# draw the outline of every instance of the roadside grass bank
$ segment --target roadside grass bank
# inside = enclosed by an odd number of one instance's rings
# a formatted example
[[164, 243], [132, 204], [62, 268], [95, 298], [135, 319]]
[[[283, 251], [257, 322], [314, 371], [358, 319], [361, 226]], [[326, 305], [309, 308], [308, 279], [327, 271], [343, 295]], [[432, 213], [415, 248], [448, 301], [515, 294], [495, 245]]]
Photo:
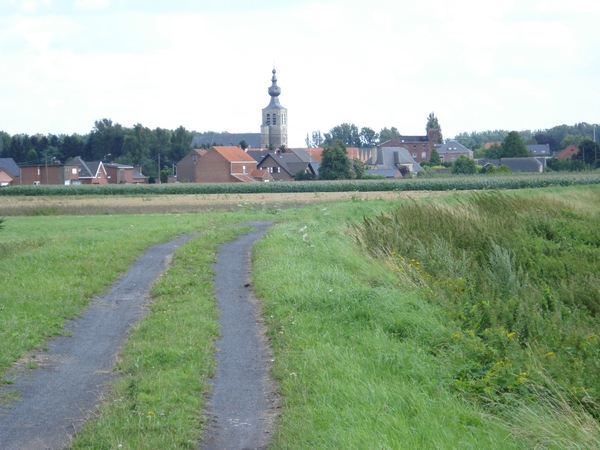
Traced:
[[[600, 448], [600, 430], [595, 415], [598, 354], [596, 317], [577, 305], [583, 298], [594, 298], [598, 271], [598, 188], [555, 188], [508, 195], [498, 193], [457, 195], [433, 201], [403, 201], [375, 213], [369, 204], [328, 205], [308, 210], [273, 229], [255, 248], [253, 276], [257, 294], [263, 300], [275, 354], [274, 373], [281, 387], [283, 408], [272, 449], [327, 448], [446, 448], [527, 449]], [[482, 259], [469, 264], [469, 245], [483, 247]], [[523, 244], [522, 250], [494, 246], [507, 245], [498, 236], [510, 236], [510, 242]], [[500, 282], [493, 287], [473, 284], [486, 275]], [[567, 306], [561, 305], [560, 295], [573, 291]], [[561, 270], [573, 277], [570, 282], [556, 278]], [[539, 234], [539, 230], [552, 230], [555, 238]], [[578, 199], [572, 206], [563, 201], [570, 197]], [[541, 297], [549, 307], [534, 302]], [[545, 290], [532, 283], [545, 282]], [[526, 253], [532, 260], [518, 259]]]
[[[600, 188], [589, 187], [519, 196], [496, 192], [467, 194], [450, 207], [440, 202], [406, 202], [391, 212], [369, 217], [352, 230], [355, 240], [367, 254], [385, 263], [404, 283], [418, 287], [421, 300], [444, 311], [452, 334], [439, 356], [450, 370], [451, 385], [461, 397], [478, 404], [486, 411], [506, 420], [515, 433], [530, 438], [537, 448], [552, 444], [566, 449], [578, 443], [584, 448], [600, 448], [600, 381], [597, 376], [600, 368], [600, 212]], [[532, 436], [544, 429], [547, 435]], [[560, 434], [576, 422], [567, 434]], [[575, 201], [564, 201], [575, 196]]]

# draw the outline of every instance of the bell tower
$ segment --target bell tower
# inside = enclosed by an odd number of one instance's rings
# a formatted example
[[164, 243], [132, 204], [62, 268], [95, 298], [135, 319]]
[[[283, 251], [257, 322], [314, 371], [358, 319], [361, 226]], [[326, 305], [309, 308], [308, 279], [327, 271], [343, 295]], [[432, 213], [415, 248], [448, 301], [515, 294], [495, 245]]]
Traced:
[[272, 69], [272, 84], [267, 91], [271, 97], [269, 105], [262, 110], [261, 141], [261, 148], [267, 148], [271, 147], [277, 148], [283, 145], [288, 146], [287, 119], [287, 109], [281, 105], [278, 98], [281, 92], [281, 88], [277, 85], [276, 70]]

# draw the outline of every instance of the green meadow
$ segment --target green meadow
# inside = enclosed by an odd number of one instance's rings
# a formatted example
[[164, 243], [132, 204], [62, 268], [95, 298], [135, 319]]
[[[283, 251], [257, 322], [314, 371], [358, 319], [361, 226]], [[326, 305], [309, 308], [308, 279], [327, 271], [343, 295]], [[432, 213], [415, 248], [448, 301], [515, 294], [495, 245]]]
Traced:
[[31, 350], [43, 351], [49, 338], [63, 332], [63, 323], [83, 312], [91, 296], [104, 292], [148, 246], [184, 233], [201, 233], [177, 251], [171, 265], [152, 290], [153, 302], [145, 318], [135, 325], [115, 368], [119, 375], [94, 416], [77, 435], [72, 448], [195, 448], [202, 435], [204, 395], [215, 366], [212, 344], [219, 332], [211, 269], [220, 244], [248, 231], [240, 222], [270, 219], [275, 223], [253, 249], [253, 286], [261, 301], [274, 355], [273, 375], [279, 386], [281, 407], [271, 447], [275, 449], [455, 449], [575, 449], [600, 447], [599, 368], [600, 258], [600, 185], [480, 193], [462, 193], [426, 200], [320, 202], [308, 207], [268, 210], [241, 204], [238, 211], [194, 214], [8, 217], [0, 234], [0, 378], [4, 384], [14, 379], [13, 363], [24, 359], [35, 369]]

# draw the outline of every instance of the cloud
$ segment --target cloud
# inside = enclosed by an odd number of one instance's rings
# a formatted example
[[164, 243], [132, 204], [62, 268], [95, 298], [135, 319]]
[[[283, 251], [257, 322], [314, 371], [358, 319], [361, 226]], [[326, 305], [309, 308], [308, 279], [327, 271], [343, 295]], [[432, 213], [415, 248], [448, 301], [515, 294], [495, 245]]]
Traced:
[[88, 10], [97, 10], [106, 9], [110, 7], [110, 0], [75, 0], [73, 4], [73, 9], [83, 11]]

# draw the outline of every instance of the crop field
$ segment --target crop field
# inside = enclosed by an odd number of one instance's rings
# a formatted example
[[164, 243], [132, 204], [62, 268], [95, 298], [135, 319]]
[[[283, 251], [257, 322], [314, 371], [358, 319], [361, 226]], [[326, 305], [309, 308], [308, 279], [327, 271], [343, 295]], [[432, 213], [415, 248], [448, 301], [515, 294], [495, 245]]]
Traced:
[[197, 448], [205, 419], [202, 414], [208, 378], [214, 374], [213, 342], [218, 335], [218, 316], [212, 289], [212, 264], [219, 245], [249, 230], [238, 223], [269, 219], [275, 223], [254, 247], [252, 276], [255, 293], [261, 301], [274, 355], [273, 376], [278, 384], [282, 407], [271, 446], [276, 449], [336, 448], [419, 449], [530, 449], [599, 448], [600, 289], [600, 184], [503, 191], [394, 192], [369, 194], [350, 192], [339, 198], [323, 193], [303, 193], [307, 197], [228, 194], [213, 198], [213, 206], [201, 204], [206, 194], [117, 197], [0, 197], [0, 216], [6, 216], [0, 235], [0, 383], [9, 383], [22, 371], [35, 370], [36, 354], [43, 353], [48, 339], [63, 332], [64, 321], [78, 316], [86, 307], [89, 298], [102, 292], [149, 246], [183, 233], [200, 232], [199, 236], [177, 250], [170, 267], [152, 289], [153, 302], [145, 318], [135, 326], [114, 370], [120, 374], [91, 420], [78, 432], [72, 448]]

